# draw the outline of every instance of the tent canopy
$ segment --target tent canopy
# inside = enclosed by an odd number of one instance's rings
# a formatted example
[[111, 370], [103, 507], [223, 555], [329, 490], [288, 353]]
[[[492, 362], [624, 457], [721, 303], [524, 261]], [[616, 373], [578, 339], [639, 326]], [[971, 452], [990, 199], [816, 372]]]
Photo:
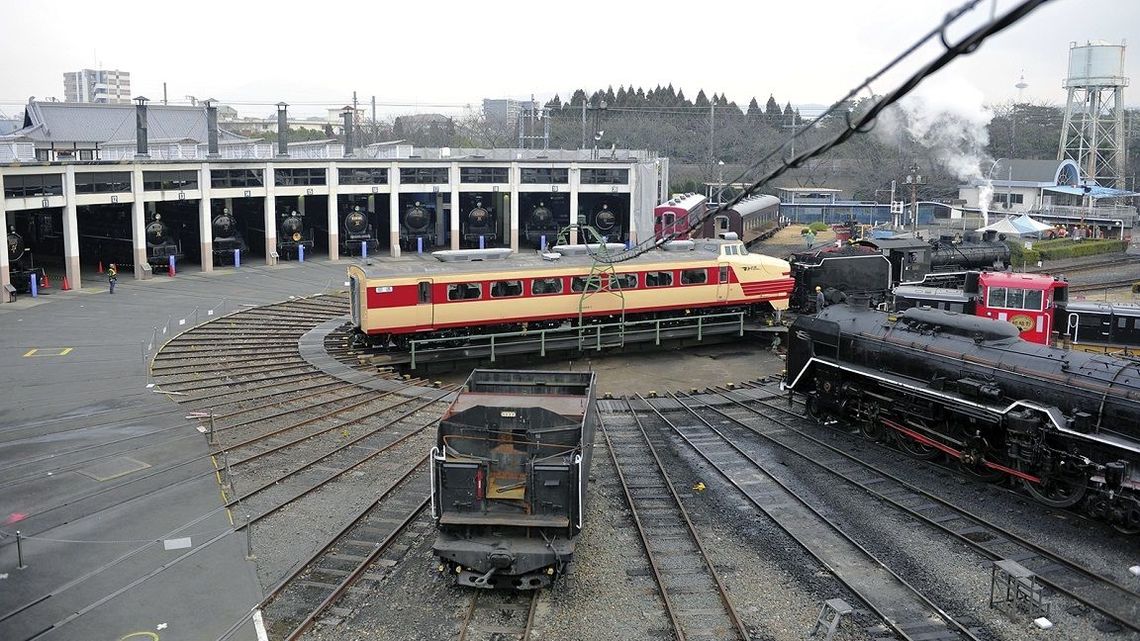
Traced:
[[1030, 233], [1017, 227], [1009, 217], [1007, 217], [976, 230], [980, 232], [989, 231], [994, 231], [1001, 234], [1020, 236], [1025, 233]]
[[1051, 225], [1035, 220], [1027, 214], [1024, 214], [1012, 220], [1012, 224], [1024, 233], [1036, 233], [1053, 229]]

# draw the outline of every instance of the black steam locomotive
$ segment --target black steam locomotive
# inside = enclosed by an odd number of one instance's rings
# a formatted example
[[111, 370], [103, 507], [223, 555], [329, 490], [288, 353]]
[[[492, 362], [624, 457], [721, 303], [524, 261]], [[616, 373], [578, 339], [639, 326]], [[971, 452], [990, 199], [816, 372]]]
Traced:
[[822, 287], [825, 291], [868, 294], [874, 304], [888, 299], [891, 288], [901, 282], [919, 281], [933, 273], [959, 274], [970, 269], [1004, 269], [1010, 265], [1011, 251], [1004, 238], [988, 231], [983, 237], [971, 236], [963, 238], [944, 237], [937, 240], [926, 241], [912, 238], [862, 239], [850, 245], [796, 253], [789, 258], [795, 283], [789, 304], [793, 310], [814, 311], [815, 287]]
[[283, 212], [279, 214], [277, 246], [278, 254], [287, 259], [297, 258], [303, 246], [306, 253], [310, 252], [314, 245], [314, 233], [312, 228], [305, 229], [303, 217], [294, 210], [287, 213]]
[[547, 586], [565, 571], [574, 554], [577, 536], [582, 530], [597, 417], [594, 372], [475, 370], [439, 424], [436, 443], [431, 452], [431, 509], [440, 530], [432, 551], [441, 559], [441, 570], [460, 584], [481, 588], [538, 589]]
[[496, 225], [496, 216], [492, 208], [484, 207], [481, 200], [477, 199], [475, 206], [467, 212], [462, 222], [462, 237], [464, 241], [477, 242], [481, 236], [487, 243], [496, 240], [498, 236]]
[[433, 228], [435, 221], [434, 212], [417, 201], [414, 205], [406, 210], [400, 222], [400, 244], [406, 249], [415, 246], [417, 237], [428, 239], [435, 235]]
[[611, 242], [620, 242], [623, 238], [623, 228], [617, 216], [613, 211], [609, 209], [607, 203], [602, 203], [601, 208], [589, 215], [587, 219], [587, 224], [593, 227], [602, 236]]
[[211, 225], [213, 234], [212, 247], [214, 263], [218, 265], [225, 264], [234, 264], [234, 250], [239, 250], [243, 254], [247, 251], [248, 247], [242, 233], [238, 228], [236, 217], [226, 208], [220, 214], [213, 218]]
[[11, 227], [7, 235], [8, 254], [10, 263], [9, 268], [10, 282], [17, 292], [28, 293], [31, 289], [31, 279], [35, 277], [37, 285], [44, 279], [44, 270], [34, 266], [32, 253], [27, 247], [22, 236], [16, 232], [15, 227]]
[[537, 206], [532, 209], [526, 218], [523, 227], [524, 238], [530, 243], [537, 245], [542, 242], [544, 235], [549, 245], [555, 241], [559, 232], [559, 228], [552, 211], [544, 202], [540, 202]]
[[368, 213], [361, 210], [360, 206], [354, 206], [353, 210], [342, 216], [342, 235], [340, 241], [340, 249], [343, 254], [351, 256], [358, 256], [362, 254], [362, 244], [374, 251], [380, 249], [375, 228], [369, 219]]
[[[79, 236], [86, 246], [85, 250], [103, 262], [130, 265], [135, 264], [134, 244], [132, 232], [132, 216], [129, 208], [97, 216], [79, 216]], [[176, 261], [183, 257], [182, 249], [174, 231], [162, 218], [162, 214], [154, 213], [150, 222], [144, 228], [144, 239], [147, 263], [156, 268], [165, 268], [172, 256]]]
[[896, 443], [904, 452], [923, 459], [949, 454], [980, 476], [1018, 480], [1033, 498], [1051, 507], [1068, 508], [1082, 503], [1090, 514], [1128, 532], [1140, 531], [1140, 362], [1065, 350], [1020, 340], [1018, 328], [1007, 322], [937, 310], [911, 308], [895, 317], [855, 304], [830, 306], [815, 317], [801, 315], [792, 326], [784, 388], [806, 396], [809, 413], [817, 417], [834, 416], [856, 424], [867, 438]]

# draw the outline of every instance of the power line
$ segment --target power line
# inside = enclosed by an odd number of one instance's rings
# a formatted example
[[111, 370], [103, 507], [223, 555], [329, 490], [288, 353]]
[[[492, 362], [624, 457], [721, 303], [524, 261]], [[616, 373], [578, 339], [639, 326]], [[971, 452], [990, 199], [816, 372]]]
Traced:
[[989, 37], [1004, 30], [1050, 0], [1025, 0], [1002, 16], [971, 32], [955, 45], [948, 41], [946, 31], [954, 22], [977, 6], [982, 0], [971, 0], [947, 15], [940, 24], [810, 122], [795, 132], [792, 137], [742, 171], [731, 183], [740, 183], [752, 172], [782, 153], [800, 137], [828, 118], [846, 110], [847, 103], [865, 90], [870, 91], [870, 85], [911, 55], [922, 46], [937, 37], [946, 49], [938, 57], [913, 74], [903, 83], [871, 105], [863, 115], [853, 121], [850, 111], [845, 114], [847, 125], [835, 136], [781, 162], [780, 166], [768, 172], [735, 197], [689, 223], [685, 229], [676, 231], [662, 238], [654, 238], [641, 242], [637, 246], [610, 257], [595, 255], [597, 260], [613, 263], [626, 261], [637, 257], [668, 241], [688, 235], [715, 215], [734, 207], [742, 200], [752, 195], [763, 185], [810, 160], [844, 143], [857, 133], [867, 133], [880, 113], [913, 91], [923, 80], [944, 67], [958, 57], [972, 53]]

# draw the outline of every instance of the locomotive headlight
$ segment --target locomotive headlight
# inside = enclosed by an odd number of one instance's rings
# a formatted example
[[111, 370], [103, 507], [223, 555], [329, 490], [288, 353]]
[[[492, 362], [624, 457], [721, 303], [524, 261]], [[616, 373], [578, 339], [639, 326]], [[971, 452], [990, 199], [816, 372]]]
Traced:
[[457, 575], [458, 574], [462, 573], [462, 566], [458, 565], [456, 565], [455, 571]]
[[554, 568], [555, 567], [551, 566], [546, 568], [546, 572], [547, 574], [552, 576], [554, 573]]

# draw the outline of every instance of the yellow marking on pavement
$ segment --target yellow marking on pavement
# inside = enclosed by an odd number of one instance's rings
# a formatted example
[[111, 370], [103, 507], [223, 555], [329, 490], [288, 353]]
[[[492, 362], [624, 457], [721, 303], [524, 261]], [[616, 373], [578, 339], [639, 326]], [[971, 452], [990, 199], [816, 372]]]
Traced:
[[147, 639], [150, 641], [159, 641], [159, 635], [153, 632], [145, 631], [136, 632], [130, 633], [120, 638], [118, 641], [128, 641], [132, 639]]
[[[23, 355], [24, 358], [46, 356], [66, 356], [75, 349], [71, 347], [54, 347], [52, 348], [35, 348], [31, 349]], [[39, 353], [43, 350], [53, 353]]]

